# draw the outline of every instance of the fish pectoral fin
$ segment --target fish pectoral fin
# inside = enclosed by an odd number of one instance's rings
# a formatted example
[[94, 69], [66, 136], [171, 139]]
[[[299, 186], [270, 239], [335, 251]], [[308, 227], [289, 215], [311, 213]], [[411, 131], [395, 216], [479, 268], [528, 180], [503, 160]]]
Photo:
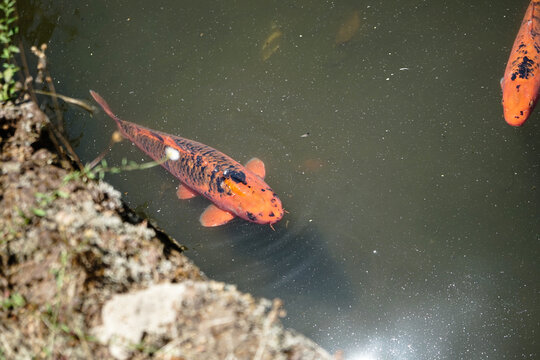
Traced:
[[500, 82], [501, 89], [505, 88], [504, 87], [504, 77], [501, 77]]
[[265, 166], [262, 160], [261, 160], [257, 158], [252, 158], [246, 163], [245, 167], [249, 170], [256, 174], [258, 176], [263, 179], [265, 178]]
[[183, 200], [190, 199], [198, 195], [197, 193], [186, 186], [182, 184], [180, 184], [177, 191], [177, 195], [179, 199]]
[[206, 227], [213, 227], [222, 225], [232, 220], [235, 216], [231, 213], [227, 211], [220, 209], [216, 206], [212, 204], [212, 205], [208, 206], [205, 211], [201, 215], [199, 220], [201, 224]]

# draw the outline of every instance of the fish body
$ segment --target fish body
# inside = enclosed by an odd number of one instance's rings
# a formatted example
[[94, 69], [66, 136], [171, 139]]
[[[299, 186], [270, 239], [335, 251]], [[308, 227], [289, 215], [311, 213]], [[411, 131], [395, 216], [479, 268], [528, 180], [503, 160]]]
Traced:
[[540, 63], [540, 0], [533, 0], [530, 3], [523, 20], [509, 57], [504, 76], [501, 80], [501, 84], [503, 95], [502, 101], [505, 120], [509, 124], [513, 126], [521, 126], [529, 117], [537, 101], [540, 88], [540, 75], [539, 71]]
[[341, 45], [346, 43], [350, 41], [358, 31], [360, 27], [360, 13], [356, 10], [350, 14], [340, 26], [336, 35], [335, 42], [336, 45]]
[[[178, 192], [179, 198], [186, 199], [199, 194], [209, 199], [215, 206], [210, 206], [201, 216], [200, 221], [205, 226], [216, 226], [224, 224], [236, 216], [251, 222], [262, 224], [274, 224], [282, 218], [284, 212], [280, 199], [266, 183], [263, 179], [265, 175], [264, 164], [259, 159], [252, 159], [245, 167], [232, 158], [209, 146], [192, 140], [150, 129], [118, 118], [99, 94], [90, 91], [93, 97], [109, 116], [114, 119], [122, 135], [131, 141], [155, 161], [162, 161], [161, 165], [182, 182]], [[165, 162], [167, 148], [171, 148], [179, 152], [179, 158], [175, 160], [168, 158]]]
[[261, 50], [261, 54], [263, 62], [267, 60], [280, 48], [280, 41], [283, 33], [277, 23], [272, 22], [271, 27], [271, 32], [263, 43]]

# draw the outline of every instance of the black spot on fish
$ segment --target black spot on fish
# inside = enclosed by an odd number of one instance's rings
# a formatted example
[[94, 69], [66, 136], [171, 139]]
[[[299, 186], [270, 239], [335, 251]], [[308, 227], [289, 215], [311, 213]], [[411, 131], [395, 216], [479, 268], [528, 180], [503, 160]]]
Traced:
[[261, 191], [263, 192], [267, 191], [263, 188], [261, 188]]
[[175, 138], [174, 141], [178, 146], [182, 148], [184, 147], [184, 143], [181, 139]]
[[217, 190], [219, 193], [223, 193], [224, 191], [223, 186], [222, 188], [222, 183], [224, 179], [225, 178], [219, 178], [217, 182]]
[[536, 43], [535, 42], [534, 47], [538, 54], [539, 52], [540, 54], [540, 46]]
[[269, 215], [270, 217], [274, 217], [276, 215], [272, 212], [270, 212]]
[[196, 158], [196, 166], [199, 167], [201, 166], [202, 162], [202, 158], [199, 154]]
[[530, 59], [526, 56], [524, 56], [523, 59], [519, 65], [517, 71], [513, 72], [511, 78], [513, 82], [517, 77], [518, 76], [523, 79], [528, 79], [530, 75], [531, 76], [533, 75], [533, 71], [534, 61]]
[[212, 155], [215, 151], [212, 149], [208, 149], [206, 150], [201, 154], [206, 157], [207, 157]]
[[249, 220], [254, 221], [257, 219], [251, 212], [246, 212], [246, 214]]
[[520, 115], [523, 116], [523, 111], [520, 111]]
[[154, 132], [150, 132], [152, 136], [153, 136], [159, 140], [159, 141], [164, 142], [164, 141], [163, 137], [158, 134]]
[[245, 173], [244, 173], [240, 171], [230, 170], [228, 169], [223, 172], [223, 175], [227, 178], [229, 178], [237, 183], [241, 183], [245, 185], [247, 185]]
[[521, 85], [517, 85], [516, 88], [516, 90], [518, 93]]

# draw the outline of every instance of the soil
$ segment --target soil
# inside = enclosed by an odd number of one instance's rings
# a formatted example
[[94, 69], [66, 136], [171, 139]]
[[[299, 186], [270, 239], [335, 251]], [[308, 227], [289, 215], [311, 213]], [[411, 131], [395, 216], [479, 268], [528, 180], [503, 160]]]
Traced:
[[62, 158], [52, 145], [51, 122], [33, 101], [16, 106], [0, 104], [0, 359], [26, 359], [33, 358], [72, 359], [98, 358], [135, 359], [332, 359], [327, 352], [307, 338], [291, 330], [284, 329], [279, 319], [285, 314], [280, 300], [258, 299], [237, 290], [234, 286], [209, 280], [182, 252], [182, 246], [132, 212], [122, 203], [120, 193], [103, 181], [92, 181], [76, 175], [71, 163]]

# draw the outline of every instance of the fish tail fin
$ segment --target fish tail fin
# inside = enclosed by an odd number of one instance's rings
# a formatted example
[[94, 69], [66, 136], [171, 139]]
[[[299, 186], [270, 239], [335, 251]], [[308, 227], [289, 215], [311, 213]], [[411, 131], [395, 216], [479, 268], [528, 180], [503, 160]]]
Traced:
[[113, 112], [106, 101], [96, 92], [90, 89], [90, 93], [94, 99], [102, 108], [107, 114], [109, 116], [114, 119], [117, 124], [120, 125], [120, 121], [121, 121]]

